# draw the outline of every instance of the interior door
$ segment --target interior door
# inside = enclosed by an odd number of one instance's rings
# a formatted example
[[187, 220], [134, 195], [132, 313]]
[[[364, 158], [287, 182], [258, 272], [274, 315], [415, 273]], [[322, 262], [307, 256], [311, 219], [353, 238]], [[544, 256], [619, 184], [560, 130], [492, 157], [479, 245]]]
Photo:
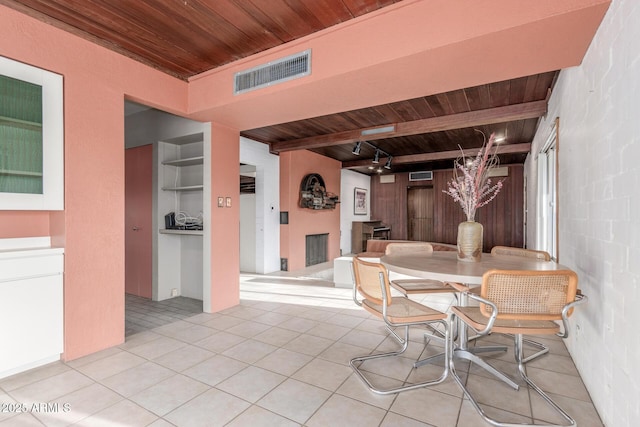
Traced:
[[152, 223], [152, 144], [125, 150], [125, 292], [131, 294], [147, 298], [152, 298], [152, 237], [151, 233]]
[[408, 239], [418, 241], [434, 241], [434, 236], [433, 228], [434, 220], [433, 216], [434, 194], [434, 189], [431, 187], [413, 187], [408, 189], [407, 201], [408, 227]]

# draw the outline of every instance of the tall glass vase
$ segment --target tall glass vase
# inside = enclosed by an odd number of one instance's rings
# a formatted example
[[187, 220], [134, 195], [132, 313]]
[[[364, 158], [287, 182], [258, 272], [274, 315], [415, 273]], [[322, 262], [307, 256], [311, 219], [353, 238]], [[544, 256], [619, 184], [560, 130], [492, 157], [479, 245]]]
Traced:
[[470, 262], [479, 262], [481, 259], [483, 244], [483, 228], [482, 224], [472, 221], [466, 221], [459, 224], [458, 228], [457, 243], [457, 257], [459, 261]]

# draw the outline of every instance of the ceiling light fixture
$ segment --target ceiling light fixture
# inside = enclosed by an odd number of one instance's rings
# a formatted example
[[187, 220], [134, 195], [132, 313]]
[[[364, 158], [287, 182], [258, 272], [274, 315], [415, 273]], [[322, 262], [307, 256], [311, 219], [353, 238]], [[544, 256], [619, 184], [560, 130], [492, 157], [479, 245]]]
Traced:
[[367, 129], [361, 131], [362, 136], [378, 134], [395, 132], [395, 125], [389, 125], [389, 126]]
[[[369, 146], [375, 150], [374, 154], [374, 158], [372, 160], [372, 164], [378, 164], [381, 156], [388, 158], [384, 167], [387, 169], [391, 169], [391, 163], [393, 156], [370, 142], [365, 140], [357, 141], [351, 153], [355, 155], [360, 155], [362, 146], [363, 144]], [[378, 168], [377, 172], [382, 172], [382, 168]], [[368, 168], [371, 170], [376, 169], [372, 166]]]
[[384, 167], [386, 169], [390, 170], [391, 168], [392, 156], [388, 156], [387, 161]]
[[352, 154], [356, 155], [360, 155], [362, 141], [358, 141], [355, 146], [353, 150], [352, 149]]

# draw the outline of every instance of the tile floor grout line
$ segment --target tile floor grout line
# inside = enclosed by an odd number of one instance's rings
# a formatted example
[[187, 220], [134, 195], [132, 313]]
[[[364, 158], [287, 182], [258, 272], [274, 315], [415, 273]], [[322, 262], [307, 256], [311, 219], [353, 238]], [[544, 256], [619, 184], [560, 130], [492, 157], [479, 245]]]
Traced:
[[[365, 315], [358, 309], [347, 307], [341, 303], [348, 299], [342, 290], [323, 287], [317, 289], [316, 298], [310, 298], [306, 293], [315, 292], [313, 285], [294, 285], [287, 283], [280, 286], [269, 284], [249, 296], [254, 299], [242, 298], [238, 306], [225, 310], [221, 313], [190, 313], [181, 317], [177, 316], [159, 326], [155, 326], [127, 336], [124, 342], [119, 345], [88, 356], [85, 363], [78, 364], [73, 361], [69, 364], [62, 362], [50, 369], [41, 373], [44, 377], [34, 376], [32, 380], [15, 388], [15, 390], [42, 382], [64, 373], [74, 371], [90, 381], [90, 384], [73, 391], [67, 391], [54, 401], [93, 386], [99, 385], [95, 392], [104, 389], [108, 391], [110, 396], [118, 397], [118, 401], [109, 405], [107, 399], [103, 402], [108, 405], [103, 407], [99, 404], [100, 408], [74, 422], [79, 423], [101, 412], [108, 416], [108, 409], [123, 402], [134, 405], [130, 408], [142, 408], [136, 412], [153, 418], [152, 424], [170, 423], [166, 417], [174, 412], [172, 419], [184, 422], [194, 414], [185, 414], [185, 405], [196, 405], [200, 402], [194, 400], [213, 390], [229, 397], [229, 402], [241, 402], [247, 406], [224, 424], [241, 424], [262, 411], [270, 419], [293, 423], [297, 425], [307, 425], [315, 417], [314, 423], [319, 419], [326, 419], [340, 420], [340, 414], [331, 413], [331, 408], [336, 408], [337, 399], [343, 399], [347, 408], [353, 405], [380, 418], [376, 425], [388, 425], [404, 418], [408, 422], [428, 426], [435, 425], [433, 419], [426, 417], [419, 411], [408, 411], [405, 405], [422, 396], [437, 396], [429, 394], [421, 389], [415, 390], [410, 394], [395, 394], [391, 399], [379, 401], [368, 394], [365, 387], [358, 388], [358, 379], [349, 367], [348, 360], [353, 352], [359, 353], [359, 349], [369, 354], [382, 350], [390, 351], [388, 346], [396, 346], [397, 342], [378, 326], [383, 327], [383, 322], [369, 314]], [[145, 391], [151, 394], [157, 385], [169, 379], [182, 377], [189, 380], [186, 384], [200, 384], [192, 388], [194, 392], [203, 386], [203, 390], [192, 395], [185, 391], [185, 396], [190, 396], [187, 400], [176, 406], [167, 405], [168, 412], [161, 416], [141, 404], [122, 394], [126, 389], [118, 387], [115, 381], [108, 381], [121, 374], [126, 388], [127, 381], [136, 381], [136, 369], [144, 369], [138, 372], [161, 372], [160, 376], [169, 375], [135, 392], [132, 396]], [[286, 381], [295, 381], [322, 390], [321, 397], [326, 393], [325, 398], [308, 406], [309, 414], [305, 421], [301, 423], [290, 418], [291, 412], [282, 404], [266, 407], [261, 406], [257, 403], [268, 396]], [[231, 381], [225, 388], [234, 393], [222, 390], [222, 383], [233, 380], [233, 378], [251, 368], [260, 369], [283, 378], [277, 385], [271, 387], [272, 382], [265, 382], [262, 390], [265, 390], [258, 399], [253, 399], [255, 392], [244, 392], [242, 388], [234, 388]], [[184, 372], [216, 357], [223, 357], [234, 363], [243, 363], [241, 371], [234, 372], [212, 385], [194, 371], [189, 372], [194, 376], [189, 375]], [[469, 410], [468, 398], [462, 393], [456, 394], [448, 387], [435, 389], [431, 388], [429, 392], [435, 391], [446, 399], [447, 405], [457, 405], [455, 415], [452, 419], [453, 426], [479, 419], [473, 408]], [[553, 375], [564, 374], [577, 384], [582, 383], [582, 379], [577, 371], [564, 372], [562, 367], [572, 360], [568, 353], [551, 353], [564, 359], [541, 359], [537, 366], [526, 366], [536, 370], [552, 381]], [[292, 364], [286, 368], [287, 373], [283, 374], [274, 369], [277, 365], [269, 367], [257, 366], [278, 351], [286, 351], [303, 361], [302, 365]], [[586, 400], [561, 394], [564, 388], [551, 387], [560, 394], [548, 392], [554, 396], [569, 400], [568, 406], [581, 408], [584, 403], [590, 405], [589, 416], [593, 413], [597, 417], [593, 404], [587, 391]], [[345, 377], [341, 379], [337, 376], [329, 382], [323, 380], [320, 384], [313, 378], [321, 378], [326, 367], [333, 363], [343, 366], [351, 372], [345, 371]], [[87, 365], [86, 372], [109, 372], [110, 368], [104, 371], [97, 371], [108, 362], [107, 357], [117, 357], [113, 360], [123, 364], [113, 368], [114, 373], [110, 373], [106, 378], [95, 379], [81, 370]], [[214, 351], [206, 347], [206, 340], [218, 334], [226, 334], [231, 337], [231, 345], [222, 345]], [[472, 365], [462, 365], [458, 362], [459, 374], [463, 375], [465, 384], [472, 378], [475, 385], [481, 384], [485, 376], [470, 372]], [[259, 357], [256, 361], [246, 362], [248, 354], [238, 353], [243, 344], [249, 349], [259, 349], [268, 352]], [[530, 389], [528, 387], [526, 404], [523, 400], [523, 409], [529, 413], [527, 418], [537, 421]], [[192, 353], [197, 348], [200, 356], [190, 358], [185, 364], [172, 362], [170, 355], [175, 352], [175, 356]], [[415, 337], [411, 336], [409, 345], [414, 349], [406, 355], [411, 355], [418, 350], [415, 345], [421, 345], [420, 355], [426, 350], [421, 334]], [[503, 407], [501, 400], [487, 400], [493, 404], [482, 406], [518, 416], [524, 416]], [[492, 359], [502, 367], [516, 365], [506, 357], [502, 355]], [[406, 383], [417, 371], [412, 367], [404, 376], [404, 380], [383, 376], [392, 380]], [[130, 361], [129, 357], [140, 358], [141, 362], [116, 372], [119, 368], [127, 365]], [[299, 350], [306, 350], [303, 343], [314, 343], [313, 354], [303, 353]], [[560, 352], [564, 347], [564, 342], [550, 339], [555, 349]], [[216, 413], [207, 413], [206, 409], [196, 416], [216, 416]], [[0, 391], [13, 399], [14, 395], [0, 386]], [[11, 425], [11, 417], [0, 421], [1, 425]], [[373, 346], [369, 345], [376, 336], [380, 336], [380, 341]], [[30, 417], [39, 424], [46, 424], [34, 415]], [[404, 357], [403, 363], [413, 361], [415, 357]], [[146, 349], [139, 349], [140, 354], [135, 353], [135, 349], [143, 345], [147, 345]], [[246, 372], [243, 377], [237, 377], [237, 384], [248, 376]], [[256, 290], [258, 285], [252, 284], [247, 288]], [[270, 287], [274, 287], [274, 294], [268, 295]], [[174, 345], [179, 346], [168, 351], [163, 351]], [[540, 412], [541, 419], [546, 418], [544, 412]], [[118, 354], [128, 355], [117, 359]], [[208, 344], [215, 344], [215, 337]], [[291, 328], [280, 327], [281, 323]], [[244, 285], [241, 278], [241, 292]], [[271, 315], [276, 317], [258, 318]], [[582, 394], [570, 394], [574, 396], [582, 396]], [[179, 381], [171, 384], [184, 384]], [[293, 299], [285, 294], [294, 295]], [[19, 380], [12, 384], [21, 384]], [[451, 412], [454, 406], [448, 406]], [[170, 301], [160, 306], [165, 307]], [[214, 325], [221, 325], [218, 330]], [[237, 347], [237, 352], [230, 351]], [[276, 321], [282, 317], [286, 320]], [[336, 357], [342, 354], [347, 354], [342, 357]], [[97, 363], [93, 366], [87, 366], [92, 363]], [[282, 396], [280, 393], [271, 396]], [[201, 333], [204, 338], [199, 338]], [[549, 369], [556, 366], [555, 370]], [[208, 378], [214, 379], [215, 375]], [[131, 347], [126, 346], [129, 342]], [[349, 383], [355, 381], [354, 385]], [[294, 368], [291, 372], [287, 371]]]

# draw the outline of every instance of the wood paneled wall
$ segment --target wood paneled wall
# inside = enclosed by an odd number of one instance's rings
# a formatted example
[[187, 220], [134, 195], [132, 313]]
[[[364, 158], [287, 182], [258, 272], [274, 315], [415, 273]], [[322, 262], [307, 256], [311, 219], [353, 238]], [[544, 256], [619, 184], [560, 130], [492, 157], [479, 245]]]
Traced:
[[380, 184], [380, 176], [372, 176], [371, 181], [371, 193], [370, 197], [371, 203], [371, 220], [378, 220], [391, 227], [390, 239], [398, 239], [403, 240], [407, 239], [407, 189], [409, 182], [407, 173], [399, 173], [395, 175], [395, 182]]
[[[460, 206], [442, 191], [447, 188], [447, 182], [452, 176], [452, 170], [433, 171], [433, 181], [408, 182], [408, 173], [395, 174], [395, 182], [381, 184], [379, 177], [372, 177], [371, 188], [371, 220], [379, 220], [391, 227], [390, 239], [407, 239], [407, 188], [415, 186], [432, 186], [434, 190], [434, 241], [456, 244], [458, 224], [466, 219]], [[524, 182], [522, 165], [509, 165], [509, 175], [504, 178], [504, 187], [495, 199], [476, 213], [476, 221], [481, 223], [484, 227], [483, 250], [488, 253], [493, 246], [499, 245], [523, 247], [524, 241]]]

